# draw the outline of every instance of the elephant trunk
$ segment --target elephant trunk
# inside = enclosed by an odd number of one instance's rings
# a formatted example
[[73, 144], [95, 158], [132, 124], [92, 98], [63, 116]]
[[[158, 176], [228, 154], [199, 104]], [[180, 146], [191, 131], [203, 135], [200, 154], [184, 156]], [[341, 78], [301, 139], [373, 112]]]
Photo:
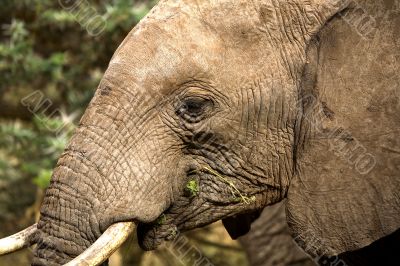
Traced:
[[[154, 145], [149, 147], [148, 142], [153, 142], [154, 138], [148, 135], [144, 139], [141, 134], [134, 135], [129, 132], [136, 132], [140, 125], [131, 123], [133, 120], [130, 116], [123, 119], [117, 116], [121, 114], [109, 102], [113, 99], [111, 93], [103, 94], [105, 85], [101, 83], [100, 88], [82, 118], [64, 153], [59, 160], [53, 174], [42, 205], [40, 219], [37, 226], [38, 230], [31, 243], [37, 243], [33, 265], [61, 265], [78, 256], [87, 249], [113, 224], [123, 222], [153, 222], [169, 205], [169, 200], [173, 197], [164, 189], [168, 181], [168, 176], [158, 173], [147, 158], [156, 156], [160, 149]], [[160, 191], [157, 198], [150, 191]], [[129, 225], [127, 231], [132, 231]]]
[[87, 169], [78, 159], [64, 155], [60, 160], [54, 172], [51, 183], [46, 193], [41, 209], [41, 217], [37, 226], [37, 232], [31, 241], [37, 244], [35, 252], [35, 256], [32, 265], [63, 265], [86, 250], [101, 234], [99, 227], [98, 218], [95, 211], [93, 191], [90, 189], [88, 176], [96, 176], [95, 171], [86, 172], [82, 169]]

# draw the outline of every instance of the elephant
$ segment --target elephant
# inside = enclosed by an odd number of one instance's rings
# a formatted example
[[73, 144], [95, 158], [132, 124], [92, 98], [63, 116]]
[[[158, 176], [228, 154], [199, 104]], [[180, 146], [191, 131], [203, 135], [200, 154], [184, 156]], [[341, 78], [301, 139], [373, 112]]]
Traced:
[[247, 255], [250, 266], [268, 266], [272, 265], [293, 266], [313, 266], [317, 264], [300, 248], [296, 244], [290, 234], [290, 231], [286, 222], [285, 205], [285, 201], [283, 201], [270, 206], [266, 207], [255, 221], [252, 222], [250, 231], [246, 234], [238, 238]]
[[115, 52], [92, 100], [55, 168], [43, 201], [38, 224], [0, 242], [0, 254], [36, 243], [32, 265], [100, 265], [136, 229], [140, 247], [146, 250], [156, 249], [164, 240], [173, 240], [179, 233], [222, 220], [233, 238], [246, 234], [262, 209], [285, 199], [286, 219], [293, 239], [315, 260], [324, 265], [359, 265], [396, 264], [395, 257], [399, 250], [400, 226], [400, 141], [398, 137], [400, 117], [399, 76], [400, 26], [398, 0], [368, 0], [357, 2], [353, 0], [161, 0], [152, 10], [128, 35]]

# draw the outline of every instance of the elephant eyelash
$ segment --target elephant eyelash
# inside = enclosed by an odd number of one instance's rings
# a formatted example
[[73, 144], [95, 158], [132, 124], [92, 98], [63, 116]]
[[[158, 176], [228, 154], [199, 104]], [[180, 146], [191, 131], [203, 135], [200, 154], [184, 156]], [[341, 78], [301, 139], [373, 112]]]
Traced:
[[176, 115], [177, 115], [186, 121], [190, 123], [197, 123], [204, 119], [208, 113], [212, 110], [214, 106], [214, 102], [210, 99], [197, 96], [189, 97], [182, 100], [177, 106], [175, 111]]

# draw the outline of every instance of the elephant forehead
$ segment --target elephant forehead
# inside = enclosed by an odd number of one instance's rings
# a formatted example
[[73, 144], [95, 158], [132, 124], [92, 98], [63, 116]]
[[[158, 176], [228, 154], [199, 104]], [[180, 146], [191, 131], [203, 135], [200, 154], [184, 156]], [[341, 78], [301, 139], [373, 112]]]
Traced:
[[[136, 90], [151, 91], [162, 96], [168, 95], [181, 84], [199, 76], [214, 83], [216, 87], [224, 87], [232, 90], [245, 80], [249, 80], [262, 75], [271, 69], [271, 65], [277, 62], [273, 49], [267, 42], [261, 41], [260, 34], [252, 31], [256, 27], [248, 21], [249, 6], [243, 1], [239, 1], [231, 6], [213, 2], [208, 5], [194, 5], [194, 1], [164, 1], [132, 30], [117, 50], [112, 59], [104, 78], [119, 86], [123, 85], [128, 88], [132, 87]], [[167, 9], [162, 9], [162, 5], [169, 5]], [[218, 6], [214, 10], [209, 8], [214, 5]], [[240, 10], [241, 5], [245, 10]]]
[[[198, 22], [192, 21], [186, 21], [186, 19], [178, 17], [164, 23], [157, 23], [152, 20], [148, 22], [144, 20], [137, 30], [136, 27], [126, 38], [112, 58], [105, 76], [109, 79], [113, 79], [123, 74], [133, 82], [142, 86], [153, 86], [158, 84], [163, 86], [157, 90], [166, 89], [168, 94], [168, 90], [174, 83], [185, 82], [182, 78], [195, 75], [198, 73], [215, 73], [215, 66], [220, 65], [223, 58], [223, 47], [218, 39], [212, 34], [208, 33], [202, 29]], [[184, 26], [185, 23], [191, 23], [191, 26]]]

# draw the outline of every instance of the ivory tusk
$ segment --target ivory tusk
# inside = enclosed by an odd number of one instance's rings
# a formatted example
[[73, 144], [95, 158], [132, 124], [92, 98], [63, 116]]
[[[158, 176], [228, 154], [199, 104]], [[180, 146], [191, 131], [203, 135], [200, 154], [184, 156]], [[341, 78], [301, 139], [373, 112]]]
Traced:
[[126, 240], [129, 236], [135, 229], [135, 224], [132, 222], [121, 222], [112, 225], [101, 235], [99, 239], [80, 255], [78, 257], [63, 266], [94, 266], [99, 265], [109, 258]]
[[11, 236], [1, 239], [0, 240], [0, 255], [2, 255], [10, 253], [21, 249], [30, 245], [29, 240], [30, 236], [36, 232], [37, 230], [37, 224], [35, 224]]

